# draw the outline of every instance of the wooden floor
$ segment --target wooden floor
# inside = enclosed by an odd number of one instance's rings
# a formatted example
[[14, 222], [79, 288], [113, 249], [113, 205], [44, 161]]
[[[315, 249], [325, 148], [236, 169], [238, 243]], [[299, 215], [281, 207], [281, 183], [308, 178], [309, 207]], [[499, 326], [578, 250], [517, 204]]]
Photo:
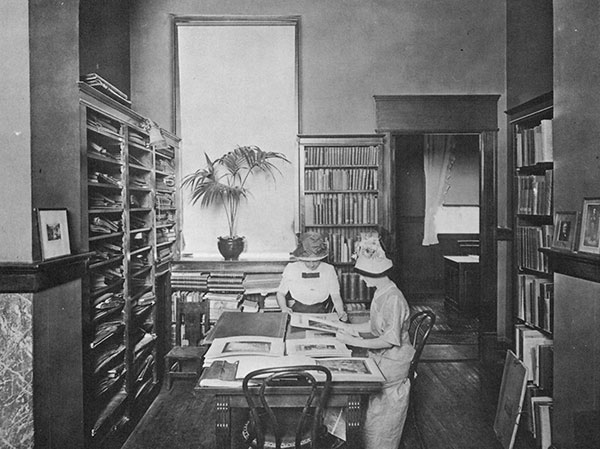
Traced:
[[[401, 449], [503, 449], [492, 430], [502, 371], [502, 364], [484, 369], [477, 360], [449, 361], [423, 361], [419, 366], [419, 375], [414, 397], [416, 405], [416, 424], [422, 436], [422, 445], [413, 421], [407, 422]], [[163, 390], [125, 444], [122, 449], [161, 449], [167, 447], [182, 449], [212, 449], [214, 445], [214, 398], [210, 396], [198, 397], [194, 395], [192, 381], [181, 380], [176, 382], [171, 392]], [[513, 449], [532, 449], [525, 437], [518, 435]], [[241, 418], [234, 416], [234, 422]]]

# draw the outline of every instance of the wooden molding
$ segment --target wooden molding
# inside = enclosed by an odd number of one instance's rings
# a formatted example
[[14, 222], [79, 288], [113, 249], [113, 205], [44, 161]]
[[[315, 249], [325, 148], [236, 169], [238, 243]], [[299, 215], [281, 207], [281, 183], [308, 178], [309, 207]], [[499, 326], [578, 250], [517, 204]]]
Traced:
[[196, 259], [194, 260], [181, 260], [173, 262], [172, 268], [172, 272], [183, 271], [214, 272], [222, 271], [227, 272], [254, 273], [281, 273], [285, 267], [291, 260], [280, 260], [276, 261], [260, 260], [253, 261], [247, 260], [228, 261], [224, 260], [217, 261], [213, 260], [204, 260]]
[[600, 255], [579, 253], [570, 251], [547, 248], [541, 248], [540, 251], [548, 255], [552, 271], [558, 273], [595, 282], [600, 283]]
[[48, 289], [68, 282], [72, 280], [80, 278], [85, 274], [88, 261], [92, 253], [83, 253], [39, 262], [25, 263], [16, 263], [6, 262], [0, 263], [0, 293], [34, 293]]

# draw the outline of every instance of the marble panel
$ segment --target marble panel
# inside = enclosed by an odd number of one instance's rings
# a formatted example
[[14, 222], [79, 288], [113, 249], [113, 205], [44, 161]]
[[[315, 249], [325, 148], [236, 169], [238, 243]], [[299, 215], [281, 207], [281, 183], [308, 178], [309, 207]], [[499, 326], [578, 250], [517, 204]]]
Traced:
[[32, 294], [0, 294], [0, 447], [20, 448], [33, 448], [33, 403], [32, 312]]

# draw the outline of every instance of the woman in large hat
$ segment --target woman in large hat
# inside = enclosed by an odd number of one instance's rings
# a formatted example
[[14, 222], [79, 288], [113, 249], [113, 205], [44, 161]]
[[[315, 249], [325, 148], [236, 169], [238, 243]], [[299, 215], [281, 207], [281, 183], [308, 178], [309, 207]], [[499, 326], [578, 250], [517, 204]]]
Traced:
[[388, 275], [393, 265], [381, 246], [377, 237], [370, 237], [359, 243], [354, 271], [358, 273], [367, 286], [376, 288], [371, 304], [369, 322], [350, 325], [362, 333], [370, 333], [372, 338], [355, 337], [343, 331], [337, 334], [337, 338], [344, 343], [353, 346], [367, 348], [369, 356], [375, 360], [386, 379], [382, 391], [370, 397], [364, 429], [365, 449], [397, 449], [399, 444], [407, 413], [410, 386], [410, 382], [407, 377], [414, 350], [410, 342], [408, 333], [410, 313], [409, 305], [402, 293]]
[[295, 261], [287, 265], [283, 271], [282, 280], [277, 292], [277, 299], [282, 310], [288, 312], [313, 313], [325, 313], [331, 311], [331, 304], [341, 320], [346, 321], [347, 319], [340, 293], [340, 288], [337, 274], [333, 266], [323, 261], [328, 255], [328, 247], [322, 236], [314, 232], [306, 232], [300, 236], [298, 247], [291, 253]]

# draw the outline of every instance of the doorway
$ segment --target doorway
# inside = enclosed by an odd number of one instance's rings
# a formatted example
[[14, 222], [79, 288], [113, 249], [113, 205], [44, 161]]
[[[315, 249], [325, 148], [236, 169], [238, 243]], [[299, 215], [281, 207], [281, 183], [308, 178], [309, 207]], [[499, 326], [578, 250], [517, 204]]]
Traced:
[[[395, 147], [397, 143], [396, 136], [405, 135], [450, 134], [471, 134], [476, 136], [478, 141], [480, 174], [478, 190], [480, 199], [479, 210], [479, 258], [480, 278], [486, 281], [481, 283], [478, 301], [479, 319], [478, 339], [479, 359], [483, 361], [494, 360], [497, 338], [497, 289], [498, 267], [496, 172], [498, 117], [497, 111], [499, 95], [391, 95], [387, 96], [375, 96], [376, 122], [376, 132], [386, 135], [382, 174], [383, 182], [390, 187], [389, 195], [383, 194], [382, 205], [388, 212], [382, 219], [382, 225], [389, 235], [390, 247], [399, 258], [406, 249], [400, 246], [404, 244], [398, 221], [398, 205], [393, 197], [397, 191], [396, 169], [399, 156]], [[421, 270], [430, 269], [426, 263]], [[417, 157], [413, 154], [410, 159], [417, 161]], [[409, 191], [414, 191], [417, 187], [411, 186]], [[410, 223], [414, 230], [416, 223]]]
[[[463, 242], [479, 242], [479, 193], [480, 173], [479, 136], [475, 134], [432, 134], [392, 134], [395, 157], [394, 177], [396, 182], [392, 200], [395, 204], [395, 224], [398, 249], [395, 262], [397, 269], [396, 278], [407, 298], [418, 300], [444, 296], [444, 256], [459, 256], [470, 252], [477, 254], [477, 249], [474, 245], [469, 252]], [[429, 166], [430, 176], [440, 175], [440, 184], [430, 183], [428, 192], [426, 177], [426, 159]], [[430, 150], [438, 153], [434, 159], [426, 155], [425, 148], [428, 143], [435, 145], [433, 138], [443, 142]], [[428, 202], [433, 213], [426, 213]], [[463, 312], [471, 314], [476, 311], [466, 310]], [[431, 235], [425, 235], [426, 227]]]
[[391, 145], [395, 154], [394, 176], [396, 181], [392, 200], [396, 206], [395, 222], [397, 245], [394, 262], [397, 283], [406, 296], [411, 307], [415, 311], [432, 310], [437, 318], [428, 347], [423, 355], [426, 360], [466, 360], [478, 358], [478, 299], [480, 295], [478, 254], [479, 230], [479, 195], [480, 171], [479, 136], [475, 134], [418, 134], [391, 134]]

